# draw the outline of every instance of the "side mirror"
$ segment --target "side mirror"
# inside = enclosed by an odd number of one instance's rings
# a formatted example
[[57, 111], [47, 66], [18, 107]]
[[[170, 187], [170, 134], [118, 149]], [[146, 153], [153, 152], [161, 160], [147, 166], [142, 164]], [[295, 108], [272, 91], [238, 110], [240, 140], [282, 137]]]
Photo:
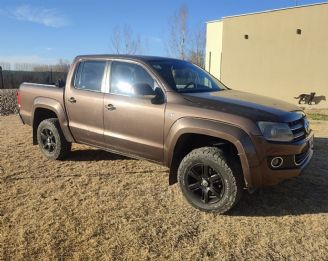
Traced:
[[65, 81], [60, 79], [61, 80], [56, 81], [55, 86], [61, 88], [65, 87], [65, 83], [66, 85]]
[[135, 84], [133, 85], [134, 89], [134, 91], [135, 95], [142, 96], [152, 96], [156, 95], [154, 90], [153, 89], [150, 85], [145, 83], [140, 83], [142, 84]]
[[154, 93], [155, 91], [155, 97], [151, 99], [152, 104], [163, 104], [165, 101], [165, 96], [162, 89], [158, 87], [156, 87]]
[[161, 88], [157, 87], [156, 87], [154, 91], [153, 88], [148, 84], [135, 84], [134, 87], [134, 91], [135, 95], [140, 96], [144, 96], [142, 97], [149, 96], [146, 98], [150, 98], [152, 104], [163, 104], [165, 99], [165, 96]]

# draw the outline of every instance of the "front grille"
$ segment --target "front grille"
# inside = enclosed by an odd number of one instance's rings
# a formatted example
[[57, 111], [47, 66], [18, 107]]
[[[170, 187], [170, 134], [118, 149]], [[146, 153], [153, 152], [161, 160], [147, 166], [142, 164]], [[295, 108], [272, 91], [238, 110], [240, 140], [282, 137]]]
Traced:
[[289, 123], [289, 125], [290, 127], [294, 136], [293, 142], [294, 140], [294, 142], [302, 140], [307, 136], [306, 130], [304, 125], [305, 119], [306, 118], [302, 118], [300, 119]]
[[297, 165], [301, 165], [307, 158], [310, 152], [310, 147], [308, 143], [307, 145], [304, 149], [300, 154], [296, 154], [294, 157], [295, 164]]

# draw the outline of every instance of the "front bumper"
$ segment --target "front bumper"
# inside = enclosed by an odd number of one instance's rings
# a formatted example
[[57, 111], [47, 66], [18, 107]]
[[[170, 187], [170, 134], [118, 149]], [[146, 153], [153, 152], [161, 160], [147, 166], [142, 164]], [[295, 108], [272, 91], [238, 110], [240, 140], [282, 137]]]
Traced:
[[[250, 167], [250, 175], [252, 178], [252, 188], [268, 186], [274, 185], [279, 183], [284, 180], [300, 175], [300, 174], [310, 162], [313, 155], [313, 140], [314, 136], [312, 131], [304, 140], [295, 143], [289, 144], [282, 144], [270, 143], [258, 136], [253, 138], [255, 139], [252, 141], [256, 143], [257, 153], [259, 161], [259, 165]], [[272, 169], [268, 162], [268, 157], [281, 156], [288, 158], [292, 157], [294, 159], [295, 155], [302, 155], [303, 153], [307, 153], [303, 155], [305, 155], [299, 163], [290, 165], [285, 168], [277, 169]]]

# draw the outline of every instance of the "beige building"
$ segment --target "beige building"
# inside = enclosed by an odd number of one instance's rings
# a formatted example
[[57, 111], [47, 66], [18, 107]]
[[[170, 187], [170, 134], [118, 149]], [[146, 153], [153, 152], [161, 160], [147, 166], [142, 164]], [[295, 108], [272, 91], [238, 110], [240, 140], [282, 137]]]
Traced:
[[316, 93], [311, 108], [328, 108], [328, 82], [328, 3], [317, 4], [296, 7], [222, 18], [221, 20], [208, 22], [207, 27], [206, 56], [206, 69], [224, 83], [231, 88], [282, 99], [294, 103], [299, 102], [294, 97], [304, 94]]

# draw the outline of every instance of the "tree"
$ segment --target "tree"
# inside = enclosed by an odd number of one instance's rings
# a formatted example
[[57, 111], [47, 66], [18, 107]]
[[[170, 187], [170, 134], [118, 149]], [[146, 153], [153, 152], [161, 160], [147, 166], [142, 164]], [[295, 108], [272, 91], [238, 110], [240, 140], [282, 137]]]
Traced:
[[188, 20], [189, 14], [187, 6], [182, 5], [169, 21], [169, 28], [168, 51], [168, 55], [172, 57], [190, 61], [195, 64], [203, 68], [204, 68], [205, 50], [205, 30], [203, 26], [192, 30], [190, 29]]
[[70, 65], [68, 61], [67, 60], [59, 59], [57, 64], [47, 64], [31, 65], [33, 69], [33, 71], [42, 72], [60, 72], [67, 73], [69, 70]]
[[169, 21], [169, 33], [170, 31], [168, 46], [168, 51], [170, 56], [176, 57], [182, 59], [186, 59], [187, 57], [187, 46], [188, 24], [188, 9], [186, 5], [182, 5]]
[[1, 66], [3, 71], [6, 71], [11, 70], [11, 63], [7, 62], [1, 62], [0, 60], [0, 66]]
[[205, 42], [206, 34], [205, 29], [204, 27], [200, 27], [194, 31], [192, 35], [191, 44], [189, 52], [188, 60], [204, 69], [205, 67]]
[[142, 47], [142, 43], [139, 35], [135, 35], [131, 27], [127, 25], [122, 26], [124, 27], [116, 26], [114, 27], [112, 32], [111, 39], [111, 47], [113, 51], [117, 54], [133, 54], [142, 53], [143, 49]]

